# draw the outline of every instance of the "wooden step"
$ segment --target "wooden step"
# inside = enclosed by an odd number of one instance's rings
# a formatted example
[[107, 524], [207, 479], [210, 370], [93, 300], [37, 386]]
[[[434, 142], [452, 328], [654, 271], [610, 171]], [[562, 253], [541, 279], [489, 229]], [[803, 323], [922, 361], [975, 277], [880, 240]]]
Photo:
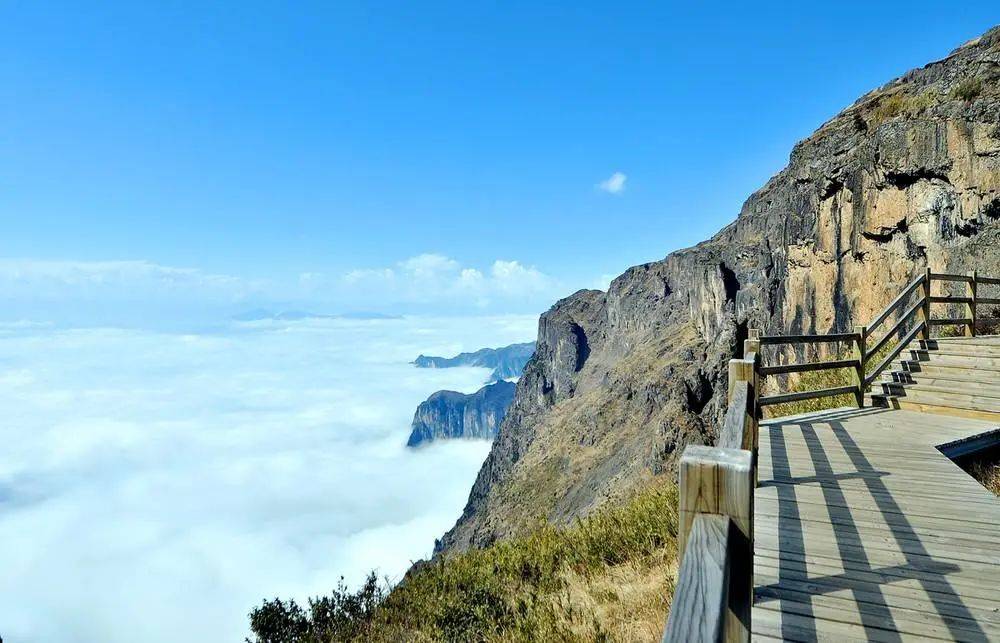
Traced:
[[1000, 422], [1000, 413], [928, 404], [911, 401], [893, 396], [876, 395], [868, 397], [866, 402], [869, 406], [877, 408], [888, 408], [926, 413], [984, 420], [994, 422]]
[[1000, 342], [985, 344], [976, 344], [965, 342], [945, 342], [937, 340], [919, 340], [914, 342], [904, 350], [926, 350], [941, 354], [960, 355], [988, 355], [995, 356], [1000, 355]]
[[985, 368], [995, 370], [1000, 370], [1000, 356], [994, 356], [989, 354], [973, 355], [950, 354], [942, 350], [918, 350], [906, 349], [901, 354], [901, 359], [908, 361], [917, 361], [944, 365], [963, 366], [973, 368]]
[[884, 393], [908, 401], [917, 402], [959, 408], [974, 409], [1000, 413], [1000, 398], [953, 390], [933, 391], [909, 388], [905, 388], [898, 392]]
[[933, 338], [929, 340], [915, 340], [915, 342], [931, 342], [938, 343], [942, 345], [972, 345], [976, 344], [983, 345], [1000, 345], [1000, 335], [982, 335], [974, 337], [943, 337]]
[[877, 384], [900, 385], [914, 385], [918, 388], [931, 387], [938, 389], [946, 389], [980, 393], [989, 396], [1000, 396], [1000, 379], [983, 379], [980, 375], [970, 374], [956, 374], [949, 376], [929, 376], [918, 373], [892, 371], [883, 373], [881, 381], [874, 382]]
[[981, 419], [992, 421], [1000, 421], [1000, 404], [989, 404], [984, 402], [982, 398], [973, 401], [964, 398], [972, 398], [975, 396], [946, 395], [914, 392], [912, 395], [900, 396], [882, 393], [873, 393], [867, 398], [872, 407], [890, 408]]
[[910, 396], [922, 392], [949, 395], [957, 395], [975, 399], [980, 398], [987, 400], [995, 400], [1000, 404], [1000, 386], [992, 388], [978, 388], [974, 389], [956, 382], [935, 385], [923, 382], [910, 383], [888, 382], [879, 382], [878, 385], [882, 393], [899, 396]]
[[929, 361], [902, 360], [889, 365], [889, 370], [923, 374], [928, 375], [963, 374], [976, 376], [980, 379], [997, 380], [1000, 376], [1000, 368], [992, 368], [987, 366], [975, 365], [965, 362], [956, 363], [938, 360], [933, 362]]
[[902, 354], [907, 355], [911, 354], [922, 355], [928, 354], [933, 355], [948, 356], [958, 358], [972, 357], [973, 358], [983, 358], [1000, 359], [1000, 345], [987, 346], [977, 345], [958, 345], [950, 344], [939, 348], [924, 348], [916, 346], [910, 346], [903, 350]]

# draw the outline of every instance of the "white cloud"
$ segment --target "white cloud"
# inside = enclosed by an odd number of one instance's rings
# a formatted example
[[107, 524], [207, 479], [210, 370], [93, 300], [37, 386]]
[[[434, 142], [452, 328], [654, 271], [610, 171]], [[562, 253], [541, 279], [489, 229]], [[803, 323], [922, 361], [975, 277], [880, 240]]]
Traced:
[[597, 187], [601, 190], [613, 194], [619, 194], [624, 191], [627, 177], [623, 172], [616, 172], [607, 179], [599, 183]]
[[15, 319], [49, 320], [64, 323], [130, 323], [155, 320], [187, 320], [226, 317], [234, 306], [242, 306], [244, 301], [262, 295], [270, 288], [267, 282], [208, 272], [199, 269], [167, 266], [147, 261], [59, 261], [0, 258], [0, 300], [6, 302], [0, 318]]
[[390, 267], [352, 270], [327, 283], [314, 277], [307, 279], [310, 288], [327, 293], [358, 306], [397, 304], [401, 305], [410, 304], [453, 308], [501, 306], [507, 305], [545, 307], [561, 295], [564, 289], [558, 282], [535, 268], [513, 260], [496, 260], [485, 271], [475, 267], [461, 265], [460, 261], [438, 254], [422, 254], [401, 261]]
[[100, 642], [202, 640], [243, 640], [250, 608], [275, 595], [298, 599], [332, 590], [341, 574], [353, 585], [372, 567], [397, 579], [412, 560], [429, 554], [434, 540], [457, 519], [488, 446], [480, 441], [443, 444], [413, 452], [404, 447], [414, 407], [435, 389], [476, 390], [487, 373], [481, 369], [415, 369], [407, 363], [420, 353], [444, 354], [531, 339], [538, 319], [532, 316], [372, 321], [315, 320], [288, 324], [242, 326], [229, 333], [183, 334], [111, 329], [65, 330], [24, 326], [0, 337], [0, 404], [5, 418], [0, 427], [0, 588], [0, 623], [5, 640]]
[[128, 287], [143, 284], [148, 286], [154, 284], [167, 288], [228, 288], [245, 285], [240, 279], [231, 276], [206, 273], [197, 269], [165, 266], [146, 261], [51, 261], [24, 259], [0, 259], [0, 291], [5, 293], [21, 287], [50, 291], [73, 289], [78, 292], [83, 289]]

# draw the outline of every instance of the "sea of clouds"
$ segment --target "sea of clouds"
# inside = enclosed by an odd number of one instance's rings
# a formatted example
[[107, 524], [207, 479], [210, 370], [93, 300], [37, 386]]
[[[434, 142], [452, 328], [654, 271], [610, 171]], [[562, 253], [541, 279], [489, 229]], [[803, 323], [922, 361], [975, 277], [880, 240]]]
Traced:
[[247, 632], [247, 613], [268, 596], [303, 598], [330, 591], [341, 577], [354, 586], [372, 569], [397, 580], [413, 560], [429, 555], [435, 539], [455, 522], [490, 445], [480, 441], [441, 442], [415, 451], [404, 448], [414, 408], [431, 392], [444, 388], [470, 392], [481, 386], [488, 369], [416, 369], [408, 363], [419, 353], [443, 355], [533, 339], [537, 316], [467, 318], [337, 319], [231, 324], [213, 331], [186, 333], [110, 328], [71, 329], [28, 323], [0, 325], [0, 634], [10, 642], [240, 641]]

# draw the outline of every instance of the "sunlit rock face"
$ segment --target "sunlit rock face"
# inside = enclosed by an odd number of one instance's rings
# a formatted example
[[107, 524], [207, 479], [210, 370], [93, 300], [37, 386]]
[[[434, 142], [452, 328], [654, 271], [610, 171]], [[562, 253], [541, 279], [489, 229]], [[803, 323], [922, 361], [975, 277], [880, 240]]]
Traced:
[[407, 446], [416, 447], [433, 440], [462, 438], [477, 439], [494, 439], [514, 395], [515, 383], [502, 380], [484, 387], [475, 393], [465, 394], [454, 391], [437, 391], [417, 407], [412, 424], [412, 429]]
[[460, 550], [517, 533], [542, 519], [564, 523], [628, 492], [656, 473], [670, 469], [685, 444], [713, 442], [724, 410], [727, 360], [733, 357], [750, 327], [784, 333], [829, 332], [868, 322], [928, 264], [936, 271], [1000, 274], [1000, 34], [996, 28], [941, 60], [909, 73], [864, 96], [792, 150], [789, 165], [746, 201], [736, 221], [702, 244], [673, 253], [661, 261], [631, 268], [612, 282], [607, 292], [581, 291], [559, 302], [540, 319], [537, 349], [517, 387], [516, 396], [456, 526], [442, 539], [441, 550]]

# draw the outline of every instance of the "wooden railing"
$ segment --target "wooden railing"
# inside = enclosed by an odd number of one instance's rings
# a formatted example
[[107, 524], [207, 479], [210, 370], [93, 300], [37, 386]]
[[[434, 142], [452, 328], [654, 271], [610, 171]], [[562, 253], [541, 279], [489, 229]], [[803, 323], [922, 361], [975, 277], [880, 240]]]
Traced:
[[[840, 369], [851, 369], [852, 384], [823, 389], [773, 394], [759, 397], [758, 404], [760, 408], [786, 403], [849, 394], [853, 395], [858, 406], [863, 406], [865, 391], [914, 339], [931, 339], [932, 328], [943, 326], [961, 326], [966, 336], [975, 336], [978, 324], [984, 320], [979, 313], [979, 306], [1000, 304], [1000, 298], [982, 298], [978, 293], [980, 285], [1000, 285], [1000, 278], [983, 277], [972, 271], [965, 275], [937, 273], [925, 268], [924, 273], [908, 284], [892, 302], [867, 326], [855, 326], [851, 332], [807, 335], [777, 335], [760, 337], [761, 346], [831, 343], [847, 344], [850, 348], [850, 356], [826, 361], [786, 364], [764, 365], [760, 366], [760, 376], [764, 378], [803, 372]], [[931, 294], [934, 282], [958, 282], [967, 284], [965, 296]], [[932, 318], [932, 308], [934, 304], [961, 305], [965, 307], [965, 315], [955, 318]], [[892, 317], [897, 312], [893, 324], [879, 335], [873, 332]], [[894, 339], [897, 343], [882, 356], [883, 351]], [[919, 293], [914, 303], [909, 301], [915, 292]]]
[[[672, 604], [662, 642], [713, 641], [750, 641], [753, 594], [753, 503], [757, 477], [758, 429], [763, 407], [784, 403], [852, 393], [859, 408], [864, 405], [864, 391], [914, 338], [930, 339], [932, 327], [959, 324], [970, 337], [976, 333], [980, 305], [1000, 305], [1000, 298], [982, 298], [978, 292], [979, 285], [1000, 285], [1000, 278], [934, 273], [928, 269], [901, 292], [868, 326], [856, 326], [851, 332], [813, 335], [765, 336], [753, 328], [744, 344], [744, 357], [729, 361], [728, 405], [716, 447], [688, 445], [679, 462], [679, 511], [678, 550], [681, 563]], [[810, 391], [760, 395], [766, 377], [833, 369], [851, 369], [851, 385]], [[819, 343], [848, 343], [851, 347], [851, 357], [815, 362], [764, 366], [761, 355], [763, 346], [814, 344]], [[958, 318], [933, 319], [930, 312], [932, 304], [965, 305], [966, 315]], [[967, 284], [965, 296], [931, 295], [933, 282], [963, 282]], [[895, 338], [899, 342], [867, 373], [868, 365]], [[902, 309], [890, 327], [876, 341], [873, 331]], [[910, 297], [919, 289], [917, 302], [907, 305]]]
[[729, 364], [729, 404], [716, 448], [691, 444], [684, 449], [679, 466], [679, 515], [678, 548], [681, 564], [672, 607], [663, 637], [664, 642], [697, 641], [748, 641], [750, 632], [750, 610], [753, 592], [753, 500], [756, 483], [756, 454], [758, 438], [759, 339], [745, 341], [744, 358], [731, 360]]

